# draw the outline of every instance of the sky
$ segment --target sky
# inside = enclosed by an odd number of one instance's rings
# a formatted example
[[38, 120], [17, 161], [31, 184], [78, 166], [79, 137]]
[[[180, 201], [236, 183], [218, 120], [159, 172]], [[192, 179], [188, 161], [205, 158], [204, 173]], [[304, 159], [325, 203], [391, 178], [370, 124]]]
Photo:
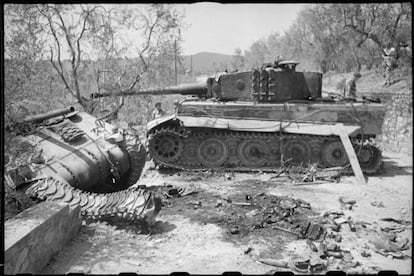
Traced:
[[[191, 4], [174, 4], [175, 7], [184, 14], [184, 22], [187, 26], [181, 33], [183, 40], [181, 44], [183, 55], [192, 55], [201, 52], [209, 52], [233, 55], [236, 48], [240, 48], [243, 54], [256, 41], [262, 38], [266, 38], [273, 33], [277, 32], [283, 34], [292, 24], [295, 20], [299, 12], [310, 4], [276, 4], [272, 3], [266, 4], [224, 4], [213, 2], [199, 2]], [[141, 44], [139, 32], [128, 30], [118, 30], [118, 38], [121, 44], [128, 49], [126, 55], [132, 57], [136, 56], [137, 51], [136, 46]], [[64, 59], [69, 58], [68, 49], [62, 44], [63, 51], [62, 56]], [[135, 8], [144, 4], [132, 4], [131, 6]], [[8, 32], [7, 24], [5, 24], [5, 36]], [[103, 5], [109, 7], [116, 5], [116, 4]]]
[[243, 52], [249, 49], [253, 42], [266, 37], [275, 32], [282, 34], [286, 31], [295, 20], [297, 15], [307, 4], [223, 4], [211, 2], [202, 2], [191, 4], [178, 4], [177, 9], [184, 11], [185, 17], [185, 21], [189, 26], [187, 29], [182, 31], [183, 42], [182, 47], [184, 55], [191, 55], [201, 52], [212, 52], [233, 55], [236, 48], [240, 48]]

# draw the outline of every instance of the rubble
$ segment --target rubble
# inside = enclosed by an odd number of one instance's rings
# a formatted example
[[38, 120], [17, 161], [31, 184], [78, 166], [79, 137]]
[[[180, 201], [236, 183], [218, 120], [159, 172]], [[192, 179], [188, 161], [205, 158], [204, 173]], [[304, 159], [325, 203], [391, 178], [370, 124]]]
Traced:
[[316, 246], [312, 241], [308, 239], [306, 242], [310, 249], [314, 252], [318, 252], [318, 248]]
[[[247, 248], [243, 252], [252, 256], [260, 257], [257, 261], [261, 263], [277, 267], [281, 269], [287, 268], [299, 273], [319, 273], [330, 269], [361, 272], [366, 268], [358, 258], [354, 258], [355, 251], [351, 252], [347, 246], [349, 241], [348, 236], [354, 233], [359, 238], [364, 235], [372, 235], [374, 229], [384, 234], [381, 239], [370, 242], [369, 246], [357, 251], [359, 258], [370, 258], [374, 254], [379, 254], [389, 258], [407, 258], [407, 254], [403, 251], [410, 247], [409, 240], [404, 240], [397, 235], [406, 229], [409, 222], [403, 220], [391, 218], [383, 218], [382, 220], [390, 224], [386, 226], [354, 219], [347, 209], [358, 204], [355, 199], [342, 196], [338, 197], [339, 208], [326, 211], [321, 215], [313, 211], [309, 203], [301, 199], [290, 196], [278, 196], [261, 192], [254, 192], [255, 186], [251, 191], [218, 198], [211, 195], [211, 203], [202, 190], [189, 197], [173, 196], [174, 204], [184, 201], [182, 204], [194, 202], [200, 215], [208, 215], [212, 211], [210, 207], [220, 212], [220, 216], [216, 215], [212, 221], [226, 229], [227, 238], [243, 240], [250, 235], [254, 235], [265, 229], [271, 229], [277, 231], [276, 236], [282, 236], [294, 240], [303, 239], [308, 248], [308, 252], [298, 259], [287, 260], [269, 255], [270, 259], [261, 254], [250, 254], [253, 250], [252, 246]], [[392, 251], [386, 248], [391, 245]], [[266, 236], [270, 232], [263, 232]]]
[[400, 224], [407, 225], [411, 224], [411, 222], [406, 220], [401, 219], [389, 218], [380, 218], [381, 222], [382, 221], [394, 222]]
[[288, 268], [288, 262], [283, 260], [273, 259], [267, 258], [265, 259], [258, 259], [259, 262], [269, 265], [284, 268]]
[[385, 206], [383, 202], [382, 201], [378, 202], [376, 201], [374, 201], [370, 203], [372, 205], [370, 206], [375, 206], [379, 208], [385, 208]]

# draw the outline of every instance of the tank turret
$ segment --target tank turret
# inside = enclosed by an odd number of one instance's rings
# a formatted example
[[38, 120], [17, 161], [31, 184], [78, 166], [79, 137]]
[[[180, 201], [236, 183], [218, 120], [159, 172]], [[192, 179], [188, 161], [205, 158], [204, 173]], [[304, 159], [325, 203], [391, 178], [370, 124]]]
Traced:
[[267, 102], [272, 103], [296, 100], [306, 100], [319, 98], [321, 96], [322, 78], [322, 74], [317, 72], [298, 72], [294, 70], [298, 63], [294, 61], [282, 61], [275, 66], [244, 72], [226, 73], [222, 74], [215, 78], [208, 78], [205, 83], [184, 84], [177, 86], [173, 86], [161, 89], [138, 90], [131, 90], [115, 93], [92, 93], [90, 98], [96, 98], [112, 96], [120, 96], [161, 95], [177, 94], [186, 95], [193, 95], [208, 98], [213, 98], [230, 101], [253, 101], [265, 103]]

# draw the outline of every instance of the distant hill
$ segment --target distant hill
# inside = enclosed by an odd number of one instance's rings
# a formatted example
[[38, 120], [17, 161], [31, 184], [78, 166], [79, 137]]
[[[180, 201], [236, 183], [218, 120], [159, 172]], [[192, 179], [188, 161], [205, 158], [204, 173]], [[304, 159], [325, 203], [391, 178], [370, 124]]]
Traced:
[[191, 56], [182, 56], [181, 62], [186, 71], [191, 69], [191, 62], [192, 64], [192, 70], [194, 75], [215, 73], [218, 72], [222, 72], [227, 69], [230, 70], [232, 69], [232, 65], [233, 55], [229, 55], [216, 53], [206, 52], [202, 52]]

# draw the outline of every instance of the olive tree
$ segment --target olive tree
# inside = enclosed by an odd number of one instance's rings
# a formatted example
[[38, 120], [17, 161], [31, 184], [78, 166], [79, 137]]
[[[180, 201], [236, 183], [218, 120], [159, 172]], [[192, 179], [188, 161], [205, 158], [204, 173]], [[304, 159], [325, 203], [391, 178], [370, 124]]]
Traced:
[[[6, 35], [6, 51], [11, 63], [22, 62], [28, 64], [28, 56], [37, 58], [37, 60], [48, 59], [55, 74], [51, 81], [59, 81], [63, 86], [65, 93], [70, 95], [72, 100], [78, 103], [88, 112], [93, 112], [96, 106], [96, 101], [89, 100], [89, 94], [104, 89], [117, 92], [134, 88], [142, 81], [144, 74], [151, 71], [152, 61], [173, 41], [180, 41], [180, 32], [182, 17], [174, 8], [168, 5], [86, 5], [31, 4], [27, 5], [7, 5], [4, 15], [7, 19], [5, 23]], [[136, 39], [131, 42], [125, 40], [134, 33]], [[17, 42], [22, 47], [14, 47]], [[25, 55], [20, 54], [17, 50], [21, 50]], [[30, 42], [37, 47], [30, 47]], [[122, 100], [118, 109], [123, 105]], [[106, 76], [102, 75], [106, 71]]]

